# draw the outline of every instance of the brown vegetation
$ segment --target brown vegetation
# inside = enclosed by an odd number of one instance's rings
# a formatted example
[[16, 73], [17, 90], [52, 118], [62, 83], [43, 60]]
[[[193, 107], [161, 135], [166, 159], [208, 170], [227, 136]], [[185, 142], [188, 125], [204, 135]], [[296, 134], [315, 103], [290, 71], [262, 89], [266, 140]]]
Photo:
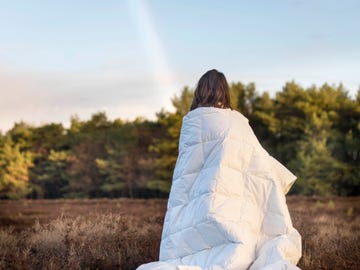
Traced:
[[[163, 220], [166, 209], [166, 200], [157, 199], [152, 200], [106, 199], [86, 200], [40, 200], [0, 201], [0, 269], [134, 269], [142, 263], [158, 259], [159, 245]], [[294, 224], [303, 237], [303, 256], [298, 265], [303, 269], [358, 269], [358, 263], [360, 259], [360, 223], [359, 208], [360, 198], [333, 198], [289, 196], [287, 200]]]

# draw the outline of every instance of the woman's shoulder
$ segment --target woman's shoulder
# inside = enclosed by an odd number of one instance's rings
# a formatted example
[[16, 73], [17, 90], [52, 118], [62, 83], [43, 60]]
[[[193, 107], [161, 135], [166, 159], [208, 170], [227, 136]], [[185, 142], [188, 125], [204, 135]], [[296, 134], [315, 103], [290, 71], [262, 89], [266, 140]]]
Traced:
[[188, 119], [200, 117], [205, 115], [214, 114], [218, 114], [231, 115], [236, 118], [242, 119], [243, 120], [248, 121], [248, 119], [242, 114], [238, 111], [230, 108], [207, 107], [199, 107], [197, 108], [192, 110], [187, 113], [184, 117], [184, 119]]
[[195, 117], [197, 116], [201, 116], [205, 114], [220, 113], [222, 113], [231, 110], [230, 108], [226, 108], [226, 109], [214, 107], [209, 106], [205, 107], [205, 106], [203, 107], [199, 107], [192, 110], [188, 112], [185, 116], [187, 118]]
[[247, 122], [249, 122], [248, 118], [246, 117], [240, 112], [236, 110], [232, 109], [230, 113], [231, 113], [231, 114], [235, 120], [239, 120]]

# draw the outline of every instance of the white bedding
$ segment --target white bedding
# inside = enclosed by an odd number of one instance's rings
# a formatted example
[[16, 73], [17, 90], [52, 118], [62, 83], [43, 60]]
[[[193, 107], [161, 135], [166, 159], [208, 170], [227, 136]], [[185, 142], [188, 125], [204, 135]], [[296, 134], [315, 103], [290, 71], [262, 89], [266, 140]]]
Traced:
[[293, 226], [286, 203], [285, 195], [296, 180], [295, 176], [279, 162], [268, 154], [260, 144], [249, 125], [247, 118], [237, 111], [212, 107], [200, 107], [188, 113], [183, 119], [179, 144], [179, 153], [174, 172], [162, 234], [159, 261], [141, 265], [137, 270], [213, 270], [270, 269], [274, 270], [287, 269], [299, 269], [296, 265], [301, 256], [301, 236]]

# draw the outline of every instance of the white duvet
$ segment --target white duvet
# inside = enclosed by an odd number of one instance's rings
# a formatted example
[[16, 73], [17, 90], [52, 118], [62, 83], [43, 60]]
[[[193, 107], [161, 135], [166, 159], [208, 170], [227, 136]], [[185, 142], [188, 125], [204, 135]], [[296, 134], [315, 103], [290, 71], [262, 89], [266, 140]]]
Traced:
[[174, 172], [163, 228], [159, 261], [141, 265], [137, 270], [221, 270], [264, 269], [283, 270], [299, 269], [296, 265], [301, 256], [301, 236], [293, 226], [286, 203], [285, 195], [296, 180], [296, 176], [266, 152], [257, 139], [248, 123], [248, 119], [237, 111], [212, 107], [200, 107], [188, 113], [183, 119], [179, 144], [179, 153]]

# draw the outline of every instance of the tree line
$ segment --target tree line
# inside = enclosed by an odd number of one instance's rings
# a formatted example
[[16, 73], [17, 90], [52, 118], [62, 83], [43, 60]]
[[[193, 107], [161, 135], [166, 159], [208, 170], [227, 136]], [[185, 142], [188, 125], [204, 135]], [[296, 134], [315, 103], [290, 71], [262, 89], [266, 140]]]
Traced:
[[[60, 123], [51, 123], [36, 127], [21, 121], [4, 134], [0, 134], [0, 199], [39, 198], [84, 198], [107, 197], [130, 197], [135, 198], [166, 197], [170, 189], [172, 176], [178, 152], [178, 142], [182, 118], [189, 110], [193, 95], [193, 90], [185, 86], [180, 93], [172, 98], [174, 112], [161, 109], [156, 115], [156, 121], [137, 117], [134, 121], [109, 120], [104, 112], [94, 113], [89, 120], [81, 120], [75, 114], [71, 118], [70, 128], [66, 128]], [[360, 88], [355, 98], [350, 96], [342, 84], [336, 85], [326, 84], [305, 88], [293, 81], [289, 81], [272, 98], [268, 92], [258, 93], [254, 83], [245, 84], [240, 82], [230, 83], [232, 107], [245, 115], [262, 145], [267, 151], [290, 169], [299, 178], [290, 192], [294, 194], [355, 196], [360, 194]]]

